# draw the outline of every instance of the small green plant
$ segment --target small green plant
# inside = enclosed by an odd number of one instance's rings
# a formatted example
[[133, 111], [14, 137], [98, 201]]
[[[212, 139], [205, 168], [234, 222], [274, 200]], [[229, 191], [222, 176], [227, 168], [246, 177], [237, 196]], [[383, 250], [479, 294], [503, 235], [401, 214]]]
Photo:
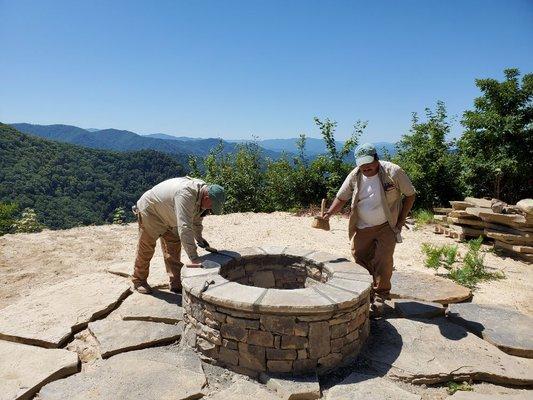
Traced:
[[461, 265], [454, 265], [458, 263], [458, 245], [453, 245], [435, 246], [424, 242], [421, 247], [422, 252], [426, 255], [424, 266], [437, 270], [442, 267], [448, 271], [446, 276], [450, 279], [460, 284], [474, 289], [480, 281], [486, 280], [505, 279], [504, 273], [500, 271], [494, 272], [487, 271], [484, 264], [484, 255], [480, 249], [484, 238], [480, 237], [479, 238], [468, 242], [468, 250], [463, 259]]
[[458, 246], [447, 245], [441, 246], [435, 246], [427, 243], [423, 243], [421, 247], [423, 253], [426, 255], [425, 266], [437, 270], [441, 267], [443, 267], [449, 270], [456, 261], [457, 256], [458, 252]]
[[13, 228], [16, 233], [31, 233], [43, 231], [44, 225], [38, 222], [37, 216], [35, 210], [29, 208], [25, 208], [22, 213], [21, 217], [13, 223]]
[[449, 395], [453, 395], [455, 392], [460, 391], [473, 391], [473, 387], [467, 382], [457, 383], [459, 382], [449, 381], [447, 387], [447, 391]]
[[18, 205], [13, 203], [0, 203], [0, 235], [3, 235], [9, 233], [13, 230], [13, 225], [15, 222], [15, 216], [18, 210]]
[[423, 209], [421, 209], [413, 211], [413, 217], [415, 221], [415, 229], [417, 229], [421, 227], [422, 226], [432, 223], [434, 220], [434, 215], [431, 211]]
[[115, 209], [113, 213], [113, 217], [112, 224], [116, 224], [121, 225], [125, 223], [125, 211], [123, 207], [119, 207]]

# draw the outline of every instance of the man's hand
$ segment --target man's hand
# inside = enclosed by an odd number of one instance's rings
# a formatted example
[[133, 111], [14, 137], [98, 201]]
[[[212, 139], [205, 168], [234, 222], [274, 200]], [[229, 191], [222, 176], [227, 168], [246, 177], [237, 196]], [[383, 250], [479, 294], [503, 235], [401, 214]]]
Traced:
[[329, 220], [331, 216], [332, 215], [328, 212], [325, 212], [322, 218], [325, 220]]
[[196, 259], [191, 260], [191, 263], [186, 264], [186, 267], [189, 268], [202, 268], [202, 261], [200, 258], [196, 258]]
[[200, 238], [202, 239], [196, 241], [198, 246], [205, 249], [206, 247], [210, 247], [209, 243], [204, 238]]

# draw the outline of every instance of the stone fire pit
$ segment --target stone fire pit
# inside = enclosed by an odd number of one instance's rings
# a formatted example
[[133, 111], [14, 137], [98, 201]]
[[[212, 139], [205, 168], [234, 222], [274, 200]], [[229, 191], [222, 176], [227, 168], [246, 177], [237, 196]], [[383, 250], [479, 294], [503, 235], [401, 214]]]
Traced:
[[302, 374], [318, 372], [323, 373], [353, 360], [368, 336], [369, 330], [368, 312], [370, 291], [372, 279], [364, 268], [345, 259], [327, 253], [284, 246], [264, 246], [260, 248], [246, 248], [238, 252], [226, 252], [204, 256], [204, 269], [182, 268], [184, 319], [187, 325], [185, 336], [187, 342], [201, 352], [205, 358], [235, 371], [255, 376], [262, 372]]

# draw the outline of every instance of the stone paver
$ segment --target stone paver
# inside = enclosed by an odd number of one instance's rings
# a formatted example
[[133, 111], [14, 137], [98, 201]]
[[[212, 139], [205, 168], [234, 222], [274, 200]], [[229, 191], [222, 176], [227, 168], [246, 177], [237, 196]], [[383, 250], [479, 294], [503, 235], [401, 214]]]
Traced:
[[328, 390], [324, 400], [419, 400], [422, 398], [419, 395], [413, 394], [404, 390], [389, 380], [379, 377], [356, 373], [352, 373], [343, 381]]
[[321, 398], [321, 392], [319, 382], [317, 376], [315, 375], [303, 377], [280, 377], [263, 373], [259, 377], [260, 382], [264, 383], [270, 389], [276, 392], [281, 399], [288, 400], [313, 400]]
[[271, 400], [275, 399], [275, 395], [271, 392], [267, 390], [261, 385], [252, 381], [247, 380], [243, 378], [237, 378], [230, 387], [217, 393], [209, 398], [212, 400], [228, 400], [232, 399], [239, 400]]
[[472, 392], [460, 391], [453, 395], [446, 398], [446, 400], [529, 400], [533, 399], [533, 392], [526, 392], [519, 394], [485, 394]]
[[52, 381], [66, 377], [78, 371], [78, 357], [76, 353], [61, 349], [47, 349], [16, 343], [4, 341], [0, 341], [0, 399], [29, 399], [44, 385]]
[[409, 272], [394, 271], [391, 281], [392, 285], [391, 294], [391, 298], [398, 298], [419, 300], [444, 304], [460, 302], [469, 299], [472, 295], [471, 290], [463, 286], [457, 284], [448, 279], [424, 273], [418, 273], [414, 274]]
[[[206, 378], [201, 366], [200, 360], [192, 350], [183, 347], [178, 352], [174, 349], [167, 351], [171, 353], [164, 357], [165, 350], [149, 349], [122, 354], [112, 357], [96, 369], [78, 374], [62, 380], [54, 382], [42, 388], [39, 394], [39, 400], [99, 400], [122, 399], [137, 399], [150, 400], [171, 399], [182, 400], [199, 398], [203, 396], [202, 390], [206, 383]], [[154, 360], [158, 354], [162, 359], [158, 361]], [[173, 364], [175, 355], [177, 364]]]
[[459, 324], [493, 344], [506, 353], [521, 357], [533, 358], [533, 317], [519, 313], [515, 311], [493, 306], [469, 303], [450, 305], [447, 312], [447, 316], [454, 322]]
[[400, 318], [376, 321], [372, 325], [371, 331], [363, 357], [370, 361], [374, 368], [392, 378], [418, 384], [428, 384], [458, 380], [478, 380], [500, 384], [533, 385], [533, 360], [510, 356], [484, 340], [479, 338], [462, 327], [452, 323], [441, 317], [424, 321], [418, 321]]
[[[151, 260], [148, 281], [152, 287], [157, 288], [168, 287], [169, 283], [169, 278], [164, 264], [164, 260], [160, 257], [155, 257]], [[126, 278], [130, 282], [131, 275], [133, 272], [133, 261], [128, 261], [111, 264], [106, 268], [106, 272]]]
[[73, 333], [81, 330], [86, 327], [87, 323], [111, 311], [116, 304], [130, 293], [129, 285], [123, 278], [104, 273], [96, 273], [81, 276], [31, 292], [31, 294], [18, 302], [1, 310], [0, 315], [0, 339], [8, 340], [51, 348], [60, 347], [66, 343]]
[[174, 324], [183, 320], [183, 309], [181, 306], [181, 296], [167, 290], [159, 290], [155, 289], [151, 295], [146, 295], [135, 292], [124, 301], [114, 313], [119, 315], [124, 320], [135, 320], [159, 322]]
[[394, 302], [394, 307], [397, 312], [404, 318], [430, 318], [439, 316], [443, 316], [445, 312], [445, 308], [442, 304], [420, 301], [404, 299], [396, 299]]
[[107, 358], [115, 354], [162, 344], [168, 344], [178, 340], [181, 338], [183, 322], [174, 325], [161, 323], [142, 321], [127, 321], [106, 319], [90, 323], [88, 329], [96, 338], [100, 346], [100, 353], [103, 358]]

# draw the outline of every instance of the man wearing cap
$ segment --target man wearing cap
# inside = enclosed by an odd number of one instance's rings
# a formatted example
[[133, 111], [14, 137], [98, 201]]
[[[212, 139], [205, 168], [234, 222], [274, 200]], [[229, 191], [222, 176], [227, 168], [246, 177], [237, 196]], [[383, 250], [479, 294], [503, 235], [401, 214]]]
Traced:
[[218, 185], [207, 185], [203, 180], [186, 177], [165, 180], [142, 195], [134, 209], [138, 218], [139, 228], [139, 236], [137, 248], [137, 252], [132, 279], [135, 290], [144, 294], [151, 293], [151, 288], [147, 282], [150, 262], [155, 250], [157, 238], [160, 238], [166, 269], [169, 276], [171, 290], [177, 293], [181, 291], [180, 271], [183, 265], [180, 260], [181, 254], [181, 246], [183, 246], [191, 262], [187, 267], [201, 267], [201, 261], [198, 256], [195, 239], [199, 247], [209, 247], [208, 243], [202, 236], [202, 221], [204, 216], [210, 214], [220, 214], [225, 200], [224, 189]]
[[340, 210], [347, 201], [351, 200], [351, 212], [349, 222], [349, 235], [351, 246], [351, 251], [355, 261], [365, 267], [373, 277], [372, 308], [376, 316], [382, 313], [384, 300], [388, 299], [391, 287], [391, 279], [393, 268], [393, 255], [396, 243], [401, 241], [401, 231], [407, 216], [415, 201], [415, 189], [403, 169], [394, 163], [379, 160], [375, 147], [371, 144], [367, 143], [355, 148], [356, 168], [352, 170], [343, 183], [325, 217], [328, 218]]

